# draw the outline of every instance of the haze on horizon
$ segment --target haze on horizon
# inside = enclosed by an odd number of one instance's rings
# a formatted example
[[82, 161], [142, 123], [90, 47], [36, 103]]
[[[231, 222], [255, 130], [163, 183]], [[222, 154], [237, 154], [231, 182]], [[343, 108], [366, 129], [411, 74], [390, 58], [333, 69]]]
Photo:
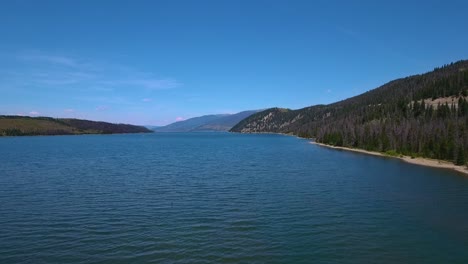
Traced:
[[395, 1], [380, 3], [373, 1], [86, 1], [17, 1], [3, 2], [0, 11], [0, 92], [0, 114], [83, 118], [93, 120], [150, 125], [164, 125], [175, 121], [206, 114], [233, 113], [241, 111], [279, 106], [294, 109], [312, 105], [329, 103], [362, 93], [397, 78], [429, 71], [444, 64], [468, 58], [468, 35], [466, 31], [468, 3], [464, 1]]

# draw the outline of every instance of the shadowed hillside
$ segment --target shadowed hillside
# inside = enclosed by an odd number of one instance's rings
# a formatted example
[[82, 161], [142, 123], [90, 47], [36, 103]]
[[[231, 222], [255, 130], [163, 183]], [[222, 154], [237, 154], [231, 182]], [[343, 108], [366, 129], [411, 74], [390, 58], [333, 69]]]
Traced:
[[126, 133], [150, 133], [152, 131], [140, 126], [129, 125], [125, 124], [114, 124], [110, 123], [76, 119], [58, 119], [46, 117], [6, 116], [0, 116], [0, 136], [15, 136], [38, 135], [64, 135], [87, 134], [103, 134]]

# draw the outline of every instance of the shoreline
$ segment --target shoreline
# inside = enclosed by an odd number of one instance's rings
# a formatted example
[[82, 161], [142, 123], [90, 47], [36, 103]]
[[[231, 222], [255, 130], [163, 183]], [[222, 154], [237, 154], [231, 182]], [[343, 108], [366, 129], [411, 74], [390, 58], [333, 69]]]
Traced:
[[323, 147], [335, 149], [355, 152], [370, 155], [384, 157], [392, 158], [396, 158], [405, 162], [412, 164], [429, 167], [444, 169], [449, 169], [463, 174], [468, 177], [468, 169], [466, 166], [462, 166], [456, 165], [447, 161], [425, 158], [415, 157], [417, 158], [412, 158], [408, 156], [400, 155], [402, 156], [390, 156], [383, 153], [373, 151], [369, 151], [361, 149], [357, 149], [344, 147], [338, 147], [312, 141], [310, 141], [310, 144], [314, 144]]

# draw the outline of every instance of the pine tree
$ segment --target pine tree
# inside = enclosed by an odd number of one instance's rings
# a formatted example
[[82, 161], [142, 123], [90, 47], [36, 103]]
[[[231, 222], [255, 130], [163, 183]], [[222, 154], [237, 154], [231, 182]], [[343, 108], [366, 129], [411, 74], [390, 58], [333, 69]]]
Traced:
[[456, 163], [454, 164], [459, 165], [465, 165], [466, 159], [465, 161], [465, 157], [464, 148], [461, 146], [460, 146], [458, 151]]

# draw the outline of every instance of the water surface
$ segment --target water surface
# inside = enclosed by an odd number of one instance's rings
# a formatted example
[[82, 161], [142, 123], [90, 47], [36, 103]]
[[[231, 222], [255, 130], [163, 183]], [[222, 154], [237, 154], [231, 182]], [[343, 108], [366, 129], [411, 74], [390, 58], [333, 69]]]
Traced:
[[278, 135], [245, 135], [222, 133], [195, 133], [191, 134], [168, 134], [104, 135], [0, 138], [0, 263], [370, 263], [468, 263], [468, 177], [448, 171], [416, 166], [396, 160], [322, 148], [297, 138]]

